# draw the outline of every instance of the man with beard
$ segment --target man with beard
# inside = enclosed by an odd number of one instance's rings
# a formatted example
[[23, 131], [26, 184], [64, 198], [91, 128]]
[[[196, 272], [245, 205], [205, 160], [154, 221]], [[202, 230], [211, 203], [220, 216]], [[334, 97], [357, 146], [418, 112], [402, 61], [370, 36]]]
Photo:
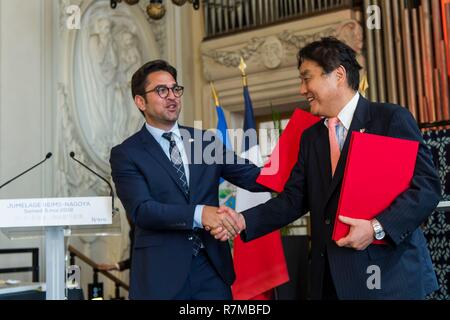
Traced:
[[[144, 64], [132, 77], [131, 90], [136, 105], [144, 116], [146, 123], [140, 131], [112, 149], [110, 161], [117, 193], [135, 227], [135, 236], [131, 266], [130, 299], [231, 299], [231, 286], [235, 277], [230, 250], [228, 243], [218, 241], [206, 231], [221, 225], [231, 226], [234, 222], [225, 215], [218, 215], [218, 185], [221, 177], [238, 186], [253, 191], [267, 191], [255, 182], [260, 169], [226, 149], [219, 139], [192, 139], [192, 137], [202, 137], [204, 133], [193, 128], [180, 126], [177, 121], [181, 110], [181, 98], [184, 88], [177, 83], [177, 70], [162, 59]], [[201, 157], [200, 163], [192, 163], [194, 152], [203, 153], [210, 144], [214, 144], [214, 159], [220, 159], [212, 164]], [[222, 239], [235, 236], [237, 231], [232, 231]]]

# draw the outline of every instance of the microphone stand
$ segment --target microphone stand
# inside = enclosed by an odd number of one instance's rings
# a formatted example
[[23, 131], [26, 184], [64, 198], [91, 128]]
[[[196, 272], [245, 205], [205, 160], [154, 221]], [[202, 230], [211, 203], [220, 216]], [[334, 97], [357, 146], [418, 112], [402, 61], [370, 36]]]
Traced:
[[112, 199], [112, 214], [114, 217], [114, 215], [117, 211], [115, 207], [114, 209], [114, 194], [112, 186], [109, 181], [93, 170], [76, 158], [75, 159], [75, 154], [73, 151], [69, 154], [71, 158], [89, 171], [98, 177], [102, 180], [109, 186], [111, 199]]
[[52, 155], [53, 154], [49, 152], [44, 159], [35, 165], [28, 169], [16, 176], [6, 182], [1, 185], [0, 184], [0, 189], [17, 179], [23, 175], [27, 173], [36, 167], [40, 165], [50, 158]]
[[[46, 281], [46, 300], [63, 300], [66, 298], [64, 293], [65, 281], [65, 263], [64, 259], [65, 255], [64, 240], [64, 228], [61, 226], [47, 226], [45, 229], [45, 241]], [[0, 189], [12, 182], [41, 164], [47, 160], [53, 155], [50, 152], [46, 155], [45, 159], [11, 179], [1, 185]]]

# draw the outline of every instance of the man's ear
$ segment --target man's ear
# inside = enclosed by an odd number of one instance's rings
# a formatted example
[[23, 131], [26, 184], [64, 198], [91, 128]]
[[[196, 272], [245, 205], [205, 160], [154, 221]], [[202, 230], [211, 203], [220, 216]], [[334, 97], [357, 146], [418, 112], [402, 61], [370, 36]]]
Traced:
[[336, 69], [336, 76], [340, 84], [341, 83], [347, 83], [347, 72], [345, 68], [341, 65]]
[[145, 111], [145, 108], [146, 102], [144, 98], [145, 97], [139, 96], [141, 95], [136, 95], [134, 99], [135, 103], [139, 110], [144, 111]]

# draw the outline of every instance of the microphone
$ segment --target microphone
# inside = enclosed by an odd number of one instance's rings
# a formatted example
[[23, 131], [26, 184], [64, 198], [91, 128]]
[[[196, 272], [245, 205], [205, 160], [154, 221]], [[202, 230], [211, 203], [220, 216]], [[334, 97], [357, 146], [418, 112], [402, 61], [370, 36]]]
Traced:
[[69, 154], [71, 158], [89, 171], [94, 174], [106, 183], [109, 187], [110, 191], [110, 195], [112, 199], [112, 213], [114, 216], [115, 211], [116, 211], [114, 207], [114, 194], [113, 189], [109, 181], [93, 170], [76, 158], [75, 159], [75, 154], [73, 151], [69, 153]]
[[52, 153], [50, 152], [46, 154], [45, 159], [41, 161], [35, 165], [23, 172], [6, 182], [0, 186], [0, 189], [12, 182], [23, 175], [30, 171], [36, 167], [40, 165], [50, 158], [52, 155]]

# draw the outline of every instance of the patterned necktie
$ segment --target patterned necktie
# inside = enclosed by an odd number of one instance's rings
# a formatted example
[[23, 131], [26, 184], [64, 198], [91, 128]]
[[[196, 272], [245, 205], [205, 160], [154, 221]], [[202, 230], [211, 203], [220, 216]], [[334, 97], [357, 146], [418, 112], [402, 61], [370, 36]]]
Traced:
[[328, 121], [329, 140], [330, 144], [330, 153], [332, 172], [332, 176], [334, 176], [335, 170], [340, 157], [340, 149], [336, 133], [336, 126], [338, 125], [339, 119], [337, 118], [329, 118]]
[[172, 132], [168, 132], [161, 135], [166, 139], [169, 141], [170, 145], [169, 151], [170, 157], [172, 164], [176, 171], [185, 195], [188, 195], [189, 192], [189, 188], [184, 169], [184, 167], [180, 151], [179, 150], [173, 137]]
[[[189, 195], [189, 187], [187, 181], [181, 154], [177, 146], [173, 136], [172, 132], [167, 132], [162, 135], [165, 139], [169, 141], [170, 145], [169, 151], [170, 157], [172, 164], [176, 171], [185, 195]], [[193, 241], [193, 255], [196, 256], [198, 255], [200, 249], [203, 247], [202, 242], [198, 233], [199, 232], [196, 227], [193, 231], [191, 235], [188, 239]]]

